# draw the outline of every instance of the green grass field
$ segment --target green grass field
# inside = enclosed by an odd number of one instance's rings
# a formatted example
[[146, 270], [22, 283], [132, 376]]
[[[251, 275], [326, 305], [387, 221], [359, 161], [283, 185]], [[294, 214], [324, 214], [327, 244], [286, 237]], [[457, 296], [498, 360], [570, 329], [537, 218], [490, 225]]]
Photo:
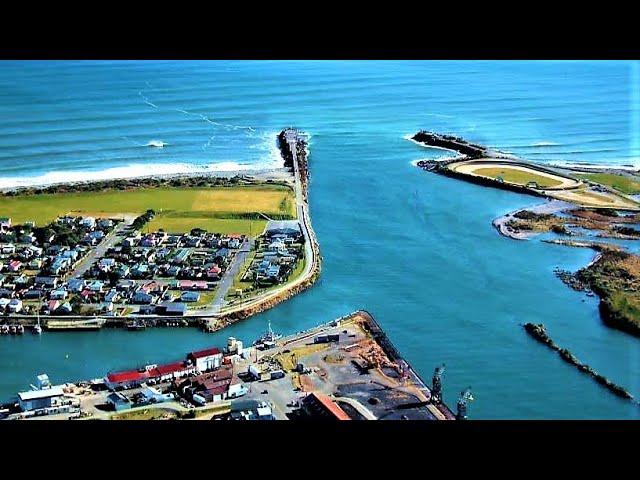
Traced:
[[509, 182], [524, 185], [531, 181], [535, 181], [540, 187], [554, 187], [562, 184], [561, 181], [550, 178], [530, 172], [526, 172], [521, 170], [511, 169], [504, 167], [498, 168], [482, 168], [474, 170], [472, 174], [493, 178], [502, 177], [505, 182]]
[[32, 195], [0, 198], [0, 216], [11, 217], [15, 225], [32, 219], [38, 225], [44, 225], [64, 214], [70, 214], [116, 217], [126, 214], [136, 215], [153, 208], [159, 214], [151, 223], [150, 228], [184, 232], [196, 227], [222, 233], [249, 233], [250, 228], [253, 234], [261, 233], [264, 227], [263, 221], [232, 218], [236, 215], [261, 213], [272, 216], [296, 218], [294, 192], [286, 187], [261, 185], [257, 186], [205, 188], [147, 188], [124, 191], [86, 192], [77, 193]]
[[577, 176], [582, 179], [586, 179], [600, 184], [610, 186], [624, 194], [640, 194], [640, 178], [636, 177], [630, 177], [622, 175], [603, 173], [591, 173], [589, 174], [578, 174]]
[[229, 219], [210, 217], [174, 217], [167, 214], [159, 214], [143, 229], [146, 231], [156, 231], [162, 229], [169, 233], [180, 233], [187, 232], [194, 228], [201, 228], [210, 232], [226, 234], [231, 234], [235, 233], [253, 236], [262, 233], [268, 221], [263, 220]]

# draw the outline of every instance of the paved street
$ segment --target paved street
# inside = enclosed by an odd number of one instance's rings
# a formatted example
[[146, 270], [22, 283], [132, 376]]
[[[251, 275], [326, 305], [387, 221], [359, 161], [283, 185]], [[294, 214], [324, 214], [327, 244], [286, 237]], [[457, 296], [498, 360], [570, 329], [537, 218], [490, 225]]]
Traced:
[[234, 257], [231, 263], [223, 275], [217, 287], [216, 293], [210, 307], [200, 312], [201, 315], [213, 315], [218, 313], [224, 304], [227, 293], [233, 284], [233, 281], [250, 252], [253, 247], [254, 242], [252, 238], [251, 240], [245, 241]]
[[125, 229], [132, 224], [135, 217], [125, 217], [124, 221], [118, 224], [103, 240], [95, 249], [91, 249], [89, 253], [82, 259], [74, 269], [65, 276], [65, 278], [72, 278], [81, 277], [92, 266], [96, 259], [103, 257], [106, 252], [109, 248], [114, 247], [120, 238], [120, 236]]

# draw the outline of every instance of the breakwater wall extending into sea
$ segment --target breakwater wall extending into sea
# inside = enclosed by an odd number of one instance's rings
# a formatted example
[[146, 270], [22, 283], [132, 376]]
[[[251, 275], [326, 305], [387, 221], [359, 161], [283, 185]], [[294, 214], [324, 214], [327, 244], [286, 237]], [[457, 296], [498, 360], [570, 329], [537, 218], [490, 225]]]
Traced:
[[638, 403], [628, 391], [597, 372], [591, 367], [583, 363], [574, 356], [568, 349], [562, 348], [553, 341], [549, 336], [546, 331], [544, 324], [525, 323], [524, 327], [525, 331], [533, 338], [537, 341], [556, 351], [561, 358], [566, 362], [574, 366], [582, 372], [588, 375], [605, 388], [618, 397], [622, 398]]
[[217, 331], [231, 324], [267, 310], [310, 288], [318, 280], [321, 270], [322, 258], [320, 254], [319, 246], [314, 232], [311, 226], [308, 211], [308, 185], [309, 181], [308, 158], [308, 143], [299, 133], [292, 129], [284, 129], [278, 136], [278, 144], [284, 161], [285, 167], [291, 169], [296, 181], [296, 188], [299, 188], [303, 203], [298, 210], [301, 224], [306, 240], [310, 246], [310, 257], [305, 260], [312, 263], [309, 272], [299, 280], [292, 282], [291, 286], [286, 286], [278, 293], [253, 302], [249, 302], [247, 306], [219, 316], [214, 325], [207, 330], [212, 331]]
[[487, 154], [487, 149], [480, 145], [473, 144], [459, 137], [448, 135], [443, 135], [432, 132], [421, 130], [412, 137], [414, 141], [425, 144], [425, 145], [448, 149], [457, 152], [470, 158], [479, 158]]

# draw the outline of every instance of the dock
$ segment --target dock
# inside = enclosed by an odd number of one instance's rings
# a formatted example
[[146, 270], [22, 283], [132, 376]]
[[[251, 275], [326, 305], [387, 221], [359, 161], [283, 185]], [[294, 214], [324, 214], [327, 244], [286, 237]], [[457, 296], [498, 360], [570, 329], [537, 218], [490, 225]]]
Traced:
[[[76, 418], [117, 419], [169, 418], [291, 420], [450, 420], [467, 417], [454, 414], [441, 398], [441, 387], [434, 385], [434, 391], [406, 361], [370, 312], [359, 310], [329, 322], [282, 338], [269, 328], [252, 346], [244, 346], [241, 340], [230, 337], [226, 348], [211, 347], [197, 352], [177, 355], [171, 363], [134, 366], [119, 372], [103, 372], [104, 378], [64, 385], [64, 396], [55, 399], [56, 406], [71, 402], [79, 405]], [[10, 418], [32, 418], [35, 414], [23, 405], [21, 410], [19, 405], [9, 405]], [[68, 412], [48, 415], [40, 410], [34, 416], [45, 415], [52, 419], [70, 419]], [[41, 392], [45, 397], [52, 391]], [[115, 411], [108, 406], [117, 405]]]

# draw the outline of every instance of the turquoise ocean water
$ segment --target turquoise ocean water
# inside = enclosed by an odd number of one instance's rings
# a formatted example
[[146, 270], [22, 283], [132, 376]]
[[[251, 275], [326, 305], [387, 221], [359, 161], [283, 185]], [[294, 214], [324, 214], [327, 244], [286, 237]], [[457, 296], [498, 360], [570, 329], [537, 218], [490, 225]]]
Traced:
[[[426, 379], [437, 364], [446, 363], [445, 399], [453, 406], [459, 390], [471, 385], [476, 399], [469, 412], [473, 418], [640, 418], [640, 408], [618, 399], [526, 336], [520, 324], [530, 321], [544, 322], [553, 338], [602, 373], [640, 397], [640, 341], [602, 325], [597, 310], [597, 301], [567, 288], [552, 275], [555, 266], [574, 270], [591, 261], [592, 251], [501, 238], [492, 228], [491, 220], [502, 213], [538, 202], [535, 198], [477, 186], [419, 171], [410, 162], [444, 155], [402, 139], [420, 128], [452, 133], [539, 161], [637, 165], [640, 158], [639, 64], [619, 62], [82, 62], [0, 62], [0, 186], [60, 180], [204, 170], [256, 169], [279, 164], [274, 135], [284, 126], [294, 125], [311, 133], [311, 213], [324, 258], [322, 278], [311, 290], [270, 311], [210, 336], [191, 329], [161, 329], [143, 332], [105, 331], [96, 334], [70, 333], [0, 337], [0, 398], [8, 398], [31, 383], [35, 374], [47, 372], [55, 382], [102, 376], [110, 370], [180, 358], [194, 348], [224, 343], [230, 334], [249, 342], [265, 329], [267, 318], [281, 333], [292, 333], [363, 307], [373, 313], [405, 356]], [[151, 140], [166, 142], [163, 150], [143, 146]]]

